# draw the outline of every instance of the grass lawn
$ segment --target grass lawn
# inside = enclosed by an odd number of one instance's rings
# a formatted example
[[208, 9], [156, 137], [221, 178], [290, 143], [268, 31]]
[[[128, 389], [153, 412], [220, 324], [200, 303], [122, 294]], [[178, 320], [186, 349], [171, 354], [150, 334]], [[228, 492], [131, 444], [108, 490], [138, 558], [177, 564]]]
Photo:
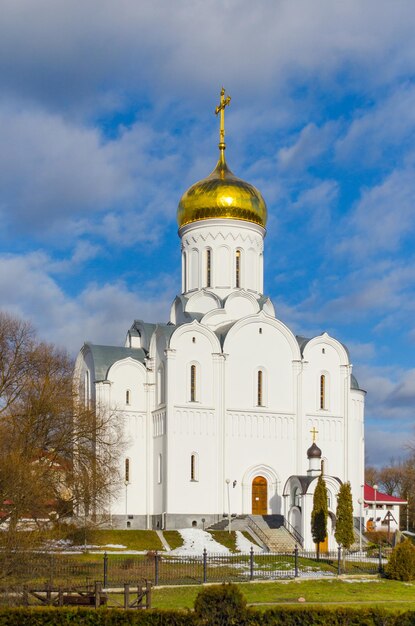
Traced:
[[[261, 610], [278, 603], [293, 603], [298, 604], [298, 597], [304, 597], [307, 603], [338, 605], [345, 604], [352, 606], [381, 606], [395, 609], [415, 609], [415, 584], [411, 584], [375, 578], [371, 579], [351, 579], [347, 582], [343, 580], [320, 580], [286, 581], [267, 583], [245, 583], [238, 585], [245, 596], [249, 604], [268, 603], [257, 607]], [[152, 595], [152, 604], [154, 608], [173, 609], [192, 608], [196, 597], [202, 586], [181, 587], [154, 589]]]
[[[99, 546], [105, 549], [105, 546], [110, 544], [115, 545], [122, 545], [131, 550], [164, 550], [163, 546], [155, 531], [147, 530], [126, 530], [104, 529], [87, 529], [86, 534], [86, 543], [89, 545]], [[82, 546], [85, 542], [85, 533], [83, 529], [77, 529], [69, 538], [77, 545]]]
[[172, 550], [182, 546], [183, 544], [183, 539], [179, 532], [174, 530], [167, 530], [162, 532], [167, 542]]
[[249, 532], [245, 531], [242, 531], [242, 535], [247, 539], [253, 544], [255, 545], [259, 545], [257, 541], [251, 536]]
[[229, 531], [215, 530], [207, 530], [212, 536], [215, 541], [223, 545], [228, 548], [232, 552], [237, 552], [236, 545], [236, 533], [232, 530], [229, 534]]

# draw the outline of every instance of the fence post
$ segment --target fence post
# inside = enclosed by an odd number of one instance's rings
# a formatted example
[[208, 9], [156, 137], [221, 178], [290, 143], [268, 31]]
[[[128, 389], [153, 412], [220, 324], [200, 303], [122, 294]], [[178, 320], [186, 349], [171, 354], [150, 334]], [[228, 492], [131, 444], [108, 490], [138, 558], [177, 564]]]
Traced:
[[378, 555], [379, 563], [378, 568], [379, 574], [382, 573], [383, 569], [382, 560], [382, 552], [381, 545], [379, 542], [379, 548]]
[[159, 580], [159, 556], [157, 551], [156, 550], [154, 559], [155, 569], [155, 586], [158, 586]]
[[26, 584], [24, 585], [23, 586], [23, 606], [28, 606], [29, 604], [29, 597], [28, 588]]
[[253, 547], [251, 544], [250, 553], [250, 580], [252, 581], [254, 578], [254, 552]]
[[124, 609], [128, 609], [129, 608], [130, 600], [130, 587], [129, 583], [124, 583]]
[[50, 554], [50, 560], [49, 579], [49, 583], [51, 587], [53, 587], [54, 573], [54, 556], [52, 552]]
[[107, 588], [108, 584], [108, 557], [107, 552], [104, 553], [103, 568], [103, 582], [104, 588]]
[[46, 582], [45, 588], [45, 592], [46, 604], [49, 605], [51, 604], [51, 598], [52, 596], [51, 591], [52, 587], [51, 584], [47, 583]]
[[339, 576], [341, 573], [341, 545], [338, 545], [337, 551], [338, 549], [337, 568], [337, 575]]
[[206, 583], [207, 581], [207, 552], [206, 548], [204, 548], [203, 553], [203, 583]]
[[299, 574], [298, 571], [298, 552], [299, 552], [298, 548], [298, 544], [295, 545], [294, 554], [294, 572], [295, 578], [297, 578]]
[[150, 609], [151, 607], [151, 582], [147, 581], [146, 582], [146, 609]]
[[96, 581], [95, 584], [95, 609], [97, 609], [100, 607], [101, 599], [101, 583], [98, 581]]

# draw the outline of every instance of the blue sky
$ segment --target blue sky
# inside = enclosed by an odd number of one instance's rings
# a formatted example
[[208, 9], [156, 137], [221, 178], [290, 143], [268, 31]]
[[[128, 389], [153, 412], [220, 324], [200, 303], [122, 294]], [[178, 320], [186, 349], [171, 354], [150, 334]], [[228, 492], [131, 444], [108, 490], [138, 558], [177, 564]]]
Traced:
[[368, 462], [381, 463], [405, 455], [407, 442], [414, 439], [415, 387], [415, 79], [415, 5], [413, 0], [349, 0], [345, 2], [297, 0], [251, 2], [247, 0], [88, 0], [3, 0], [0, 27], [0, 307], [32, 321], [41, 337], [62, 345], [74, 355], [84, 341], [120, 344], [133, 318], [166, 321], [171, 301], [180, 288], [180, 251], [175, 215], [180, 196], [190, 184], [210, 173], [216, 163], [218, 132], [214, 111], [222, 83], [233, 98], [227, 114], [227, 160], [234, 172], [260, 188], [268, 204], [265, 288], [275, 303], [278, 316], [298, 334], [315, 335], [325, 330], [349, 346], [356, 376], [368, 392], [366, 431]]

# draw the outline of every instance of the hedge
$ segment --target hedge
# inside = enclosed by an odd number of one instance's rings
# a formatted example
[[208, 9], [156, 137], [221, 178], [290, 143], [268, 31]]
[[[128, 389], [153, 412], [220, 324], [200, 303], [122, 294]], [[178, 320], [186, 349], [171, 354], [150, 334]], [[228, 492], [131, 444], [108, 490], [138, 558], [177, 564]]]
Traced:
[[99, 609], [98, 610], [81, 608], [77, 609], [65, 608], [36, 607], [32, 608], [13, 608], [0, 610], [0, 626], [69, 626], [73, 625], [92, 626], [124, 626], [128, 625], [151, 626], [195, 626], [194, 614], [181, 612], [154, 610], [149, 611], [145, 610]]
[[267, 610], [263, 613], [250, 611], [246, 624], [250, 626], [354, 626], [413, 626], [415, 622], [415, 611], [402, 612], [377, 609], [327, 608], [303, 607], [280, 607]]
[[[43, 607], [39, 608], [24, 608], [0, 609], [0, 626], [69, 626], [73, 625], [92, 626], [123, 626], [127, 625], [150, 626], [198, 626], [200, 623], [194, 613], [153, 610], [147, 611], [111, 609], [86, 609], [50, 608]], [[378, 609], [325, 608], [303, 607], [279, 607], [260, 612], [253, 609], [248, 609], [245, 623], [251, 626], [319, 626], [361, 626], [412, 626], [415, 622], [415, 611], [401, 612]], [[227, 621], [223, 621], [223, 626], [227, 626]]]

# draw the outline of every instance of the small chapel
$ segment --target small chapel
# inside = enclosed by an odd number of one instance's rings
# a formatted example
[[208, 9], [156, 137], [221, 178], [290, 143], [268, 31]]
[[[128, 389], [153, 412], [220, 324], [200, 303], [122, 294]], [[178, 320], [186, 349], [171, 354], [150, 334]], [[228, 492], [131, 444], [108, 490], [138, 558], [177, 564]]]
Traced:
[[231, 100], [223, 88], [216, 112], [220, 120], [219, 159], [211, 174], [193, 185], [181, 196], [177, 212], [182, 274], [181, 289], [171, 305], [170, 316], [166, 324], [135, 319], [127, 332], [124, 346], [84, 344], [75, 363], [79, 392], [85, 400], [118, 412], [128, 444], [119, 463], [124, 482], [106, 511], [114, 527], [139, 529], [205, 527], [231, 516], [279, 516], [297, 533], [304, 548], [313, 547], [310, 526], [313, 493], [318, 476], [322, 473], [327, 484], [329, 515], [328, 548], [334, 547], [336, 496], [342, 481], [351, 482], [355, 517], [359, 516], [359, 499], [364, 481], [364, 392], [353, 375], [348, 348], [325, 332], [315, 337], [296, 336], [279, 318], [271, 300], [264, 291], [264, 245], [268, 210], [259, 189], [231, 173], [225, 158], [225, 109]]

